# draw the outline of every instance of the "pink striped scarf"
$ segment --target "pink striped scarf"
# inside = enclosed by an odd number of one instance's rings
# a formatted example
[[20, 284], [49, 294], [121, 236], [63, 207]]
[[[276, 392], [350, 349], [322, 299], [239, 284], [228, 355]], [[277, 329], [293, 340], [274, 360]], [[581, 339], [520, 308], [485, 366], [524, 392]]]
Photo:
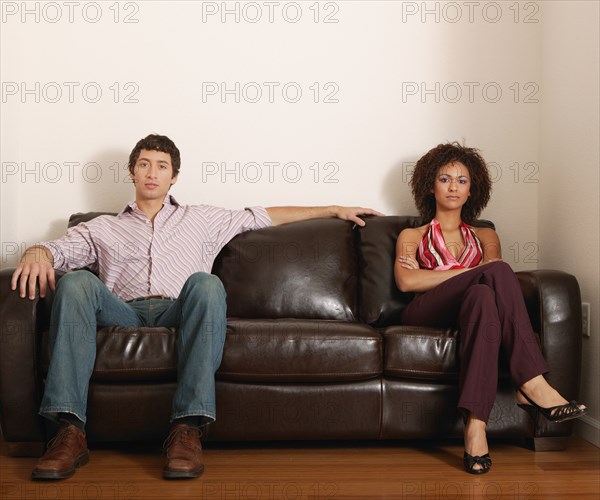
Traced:
[[482, 252], [480, 243], [474, 232], [468, 225], [461, 221], [460, 228], [465, 245], [463, 250], [457, 259], [452, 254], [447, 247], [438, 221], [434, 217], [419, 244], [417, 258], [421, 267], [426, 269], [435, 270], [444, 270], [473, 267], [479, 264], [482, 259]]

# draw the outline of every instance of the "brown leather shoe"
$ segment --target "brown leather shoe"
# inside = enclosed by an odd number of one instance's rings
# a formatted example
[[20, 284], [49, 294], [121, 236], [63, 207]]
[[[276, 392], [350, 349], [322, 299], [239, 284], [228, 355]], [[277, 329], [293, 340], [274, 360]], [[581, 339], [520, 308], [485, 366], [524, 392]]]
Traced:
[[31, 478], [35, 480], [58, 480], [67, 478], [73, 475], [78, 467], [85, 465], [89, 459], [89, 451], [87, 447], [86, 437], [85, 433], [76, 426], [67, 422], [62, 421], [55, 437], [49, 441], [45, 453], [39, 460], [36, 466], [32, 471]]
[[201, 435], [200, 430], [196, 427], [185, 424], [174, 424], [171, 428], [170, 434], [166, 440], [164, 446], [166, 453], [166, 459], [163, 471], [164, 479], [193, 478], [198, 477], [203, 473], [204, 469], [200, 439]]

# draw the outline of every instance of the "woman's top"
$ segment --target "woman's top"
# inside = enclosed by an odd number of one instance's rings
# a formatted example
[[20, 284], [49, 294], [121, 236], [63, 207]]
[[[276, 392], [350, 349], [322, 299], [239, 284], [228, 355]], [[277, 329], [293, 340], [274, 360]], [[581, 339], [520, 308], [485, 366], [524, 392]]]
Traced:
[[417, 260], [422, 268], [432, 270], [445, 270], [474, 267], [480, 263], [483, 256], [480, 242], [471, 227], [470, 227], [461, 220], [460, 229], [465, 245], [463, 250], [457, 259], [447, 248], [439, 222], [434, 218], [425, 232], [419, 246], [417, 254]]

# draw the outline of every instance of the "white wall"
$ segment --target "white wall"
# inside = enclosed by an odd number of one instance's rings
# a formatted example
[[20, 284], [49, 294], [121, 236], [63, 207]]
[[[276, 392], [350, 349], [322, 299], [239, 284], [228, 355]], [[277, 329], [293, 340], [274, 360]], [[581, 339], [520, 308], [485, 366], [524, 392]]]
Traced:
[[[458, 140], [481, 149], [488, 160], [494, 163], [495, 195], [484, 216], [494, 220], [501, 232], [506, 258], [517, 268], [537, 266], [537, 199], [539, 132], [539, 104], [523, 102], [540, 98], [539, 23], [522, 22], [526, 14], [538, 21], [539, 13], [507, 6], [476, 8], [460, 1], [453, 10], [436, 1], [421, 9], [421, 2], [281, 2], [278, 8], [266, 2], [230, 2], [225, 7], [240, 13], [223, 15], [222, 2], [151, 2], [98, 3], [82, 1], [77, 8], [63, 2], [27, 2], [28, 14], [19, 2], [3, 2], [2, 47], [2, 266], [15, 265], [18, 247], [63, 234], [69, 213], [92, 210], [119, 210], [134, 193], [122, 168], [136, 140], [154, 131], [172, 136], [183, 154], [182, 172], [173, 193], [182, 203], [210, 203], [233, 207], [255, 204], [361, 204], [390, 214], [415, 213], [407, 181], [414, 160], [441, 141]], [[204, 90], [234, 88], [237, 81], [244, 90], [238, 103], [235, 95], [210, 95]], [[252, 104], [258, 86], [264, 91], [262, 99]], [[297, 88], [303, 92], [298, 102], [292, 103]], [[513, 224], [521, 212], [522, 225]], [[253, 24], [259, 9], [263, 17]]]
[[541, 131], [539, 201], [540, 267], [562, 269], [575, 275], [579, 282], [583, 301], [591, 304], [591, 337], [583, 339], [582, 385], [581, 398], [590, 408], [590, 412], [578, 423], [577, 432], [600, 447], [600, 321], [600, 298], [599, 294], [600, 274], [600, 214], [599, 189], [600, 137], [599, 114], [600, 107], [599, 54], [599, 4], [595, 2], [549, 2], [543, 6], [542, 43], [542, 78], [544, 90], [541, 118]]
[[[543, 28], [541, 2], [404, 2], [398, 1], [270, 2], [81, 2], [72, 8], [69, 2], [3, 2], [1, 27], [2, 109], [0, 141], [2, 180], [0, 187], [2, 267], [14, 266], [26, 245], [63, 234], [69, 213], [92, 210], [120, 210], [134, 193], [124, 170], [129, 152], [137, 140], [151, 132], [168, 134], [182, 150], [182, 172], [173, 193], [181, 203], [211, 203], [229, 207], [288, 204], [361, 204], [392, 214], [415, 214], [408, 182], [413, 161], [436, 144], [455, 139], [480, 149], [491, 164], [495, 181], [492, 201], [482, 216], [494, 220], [500, 233], [504, 257], [517, 271], [551, 263], [538, 231], [549, 232], [538, 211], [547, 205], [543, 179], [563, 175], [542, 164], [543, 140], [555, 142], [540, 125], [546, 87], [542, 65], [543, 48], [553, 40]], [[234, 89], [238, 82], [242, 94], [211, 95], [208, 90]], [[571, 36], [583, 36], [579, 28], [569, 27]], [[256, 101], [256, 88], [263, 91], [262, 98]], [[297, 88], [303, 94], [293, 103]]]

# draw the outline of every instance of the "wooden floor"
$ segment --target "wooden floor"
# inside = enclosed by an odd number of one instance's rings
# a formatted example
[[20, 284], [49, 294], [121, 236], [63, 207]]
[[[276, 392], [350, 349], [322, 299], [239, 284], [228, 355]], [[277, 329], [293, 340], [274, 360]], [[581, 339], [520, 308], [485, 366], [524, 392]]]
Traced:
[[205, 468], [204, 476], [194, 480], [164, 481], [161, 474], [162, 461], [160, 445], [104, 445], [91, 447], [91, 461], [68, 480], [57, 482], [31, 482], [28, 476], [37, 459], [9, 457], [5, 443], [0, 443], [0, 496], [1, 500], [18, 499], [181, 499], [194, 498], [217, 499], [370, 499], [383, 498], [406, 499], [600, 499], [600, 449], [574, 436], [565, 452], [533, 452], [519, 443], [491, 442], [492, 471], [484, 476], [471, 476], [462, 470], [462, 445], [458, 440], [440, 443], [426, 442], [279, 443], [223, 444], [210, 443], [204, 447]]

